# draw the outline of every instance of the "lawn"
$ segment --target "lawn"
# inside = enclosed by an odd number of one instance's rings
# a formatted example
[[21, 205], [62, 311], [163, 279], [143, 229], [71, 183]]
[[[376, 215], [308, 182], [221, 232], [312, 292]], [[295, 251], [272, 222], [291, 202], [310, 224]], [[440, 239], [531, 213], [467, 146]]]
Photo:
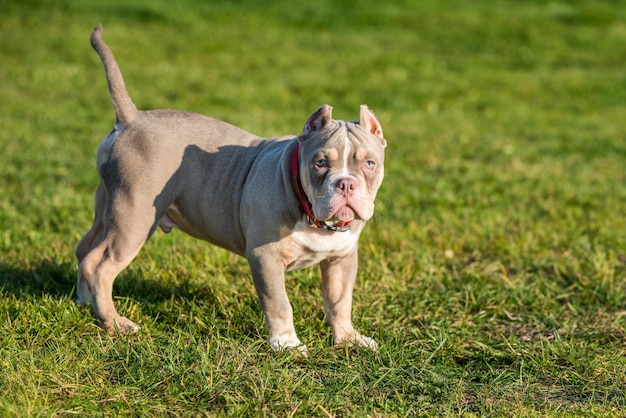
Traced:
[[[73, 415], [172, 416], [620, 416], [626, 407], [626, 3], [616, 0], [579, 1], [497, 0], [490, 2], [436, 1], [252, 1], [215, 2], [154, 0], [149, 2], [64, 0], [50, 4], [41, 0], [0, 0], [0, 103], [0, 416], [69, 416]], [[139, 108], [179, 108], [213, 116], [265, 137], [299, 133], [307, 116], [324, 102], [333, 105], [336, 119], [357, 119], [359, 104], [367, 103], [381, 121], [388, 143], [385, 180], [378, 196], [376, 214], [360, 239], [360, 269], [354, 299], [354, 320], [359, 329], [379, 341], [379, 352], [332, 346], [324, 315], [317, 267], [288, 274], [287, 282], [299, 336], [308, 346], [311, 357], [271, 352], [246, 260], [179, 233], [157, 233], [115, 283], [117, 309], [143, 327], [137, 335], [113, 338], [99, 330], [90, 309], [73, 303], [76, 269], [73, 250], [92, 222], [96, 148], [115, 122], [101, 65], [89, 44], [89, 33], [99, 23], [121, 67], [131, 95]]]

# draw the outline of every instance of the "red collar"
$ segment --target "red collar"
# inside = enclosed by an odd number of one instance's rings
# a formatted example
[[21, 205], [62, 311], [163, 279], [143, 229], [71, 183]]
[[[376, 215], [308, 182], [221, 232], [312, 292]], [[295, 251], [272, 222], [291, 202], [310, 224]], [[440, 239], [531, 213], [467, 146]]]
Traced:
[[291, 162], [290, 166], [291, 170], [291, 181], [296, 196], [307, 217], [309, 224], [314, 227], [326, 229], [331, 231], [342, 232], [348, 231], [351, 225], [351, 221], [343, 222], [336, 222], [335, 225], [331, 225], [322, 220], [317, 219], [313, 213], [312, 209], [312, 205], [306, 196], [301, 181], [299, 174], [299, 163], [298, 165], [299, 149], [300, 143], [297, 142], [291, 157]]

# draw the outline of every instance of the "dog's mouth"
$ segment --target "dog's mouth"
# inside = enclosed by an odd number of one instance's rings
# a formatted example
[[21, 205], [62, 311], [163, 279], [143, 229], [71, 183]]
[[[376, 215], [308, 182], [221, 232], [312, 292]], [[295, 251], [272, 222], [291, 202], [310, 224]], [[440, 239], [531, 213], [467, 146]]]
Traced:
[[373, 204], [369, 205], [364, 202], [360, 202], [353, 199], [346, 199], [335, 195], [327, 205], [319, 201], [319, 200], [313, 203], [313, 212], [316, 218], [324, 221], [328, 223], [343, 223], [350, 222], [354, 220], [360, 220], [367, 221], [371, 216], [373, 212]]
[[355, 211], [349, 206], [345, 205], [337, 210], [332, 216], [330, 220], [338, 222], [347, 222], [351, 221], [355, 219], [357, 215]]

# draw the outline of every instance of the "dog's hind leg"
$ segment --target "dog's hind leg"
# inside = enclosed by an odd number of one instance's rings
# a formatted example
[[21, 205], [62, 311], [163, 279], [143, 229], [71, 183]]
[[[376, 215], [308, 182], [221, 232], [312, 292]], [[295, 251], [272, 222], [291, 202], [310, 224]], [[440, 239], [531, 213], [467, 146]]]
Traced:
[[[94, 226], [83, 239], [77, 248], [79, 264], [77, 292], [79, 300], [90, 301], [95, 315], [101, 322], [101, 326], [110, 332], [128, 333], [139, 330], [139, 326], [118, 313], [114, 305], [112, 295], [114, 279], [136, 256], [156, 226], [155, 213], [145, 213], [146, 206], [136, 206], [131, 193], [110, 193], [104, 206], [98, 205]], [[101, 186], [97, 195], [98, 204], [105, 199], [102, 195], [103, 191]], [[154, 212], [154, 206], [147, 209]]]
[[[87, 254], [98, 244], [104, 239], [104, 221], [103, 217], [104, 207], [106, 203], [106, 195], [101, 184], [97, 190], [95, 196], [95, 214], [92, 228], [86, 233], [77, 246], [75, 252], [79, 266]], [[76, 295], [76, 303], [81, 304], [90, 304], [92, 299], [91, 293], [87, 284], [83, 279], [79, 269], [77, 274]]]

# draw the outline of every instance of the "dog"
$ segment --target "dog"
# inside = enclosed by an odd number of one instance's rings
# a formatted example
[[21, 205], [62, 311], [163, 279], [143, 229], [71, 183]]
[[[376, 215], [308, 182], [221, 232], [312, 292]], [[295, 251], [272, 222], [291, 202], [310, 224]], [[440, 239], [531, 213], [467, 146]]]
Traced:
[[351, 315], [353, 290], [357, 273], [359, 236], [368, 220], [373, 217], [375, 197], [383, 179], [385, 141], [380, 123], [366, 105], [361, 105], [359, 122], [332, 120], [332, 107], [324, 104], [308, 118], [300, 135], [264, 139], [224, 122], [198, 114], [176, 110], [138, 111], [128, 94], [120, 69], [109, 48], [102, 40], [102, 24], [91, 33], [91, 44], [103, 63], [116, 118], [113, 130], [102, 140], [97, 153], [97, 167], [100, 183], [95, 194], [95, 215], [93, 225], [76, 246], [78, 266], [76, 291], [77, 303], [90, 304], [102, 327], [112, 333], [130, 333], [139, 330], [139, 326], [118, 313], [111, 298], [114, 279], [133, 259], [159, 226], [166, 234], [174, 228], [245, 257], [249, 264], [268, 333], [268, 342], [274, 350], [297, 349], [306, 354], [306, 347], [297, 336], [285, 284], [285, 271], [320, 264], [326, 322], [331, 328], [334, 344], [346, 343], [376, 350], [378, 343], [354, 330]]

